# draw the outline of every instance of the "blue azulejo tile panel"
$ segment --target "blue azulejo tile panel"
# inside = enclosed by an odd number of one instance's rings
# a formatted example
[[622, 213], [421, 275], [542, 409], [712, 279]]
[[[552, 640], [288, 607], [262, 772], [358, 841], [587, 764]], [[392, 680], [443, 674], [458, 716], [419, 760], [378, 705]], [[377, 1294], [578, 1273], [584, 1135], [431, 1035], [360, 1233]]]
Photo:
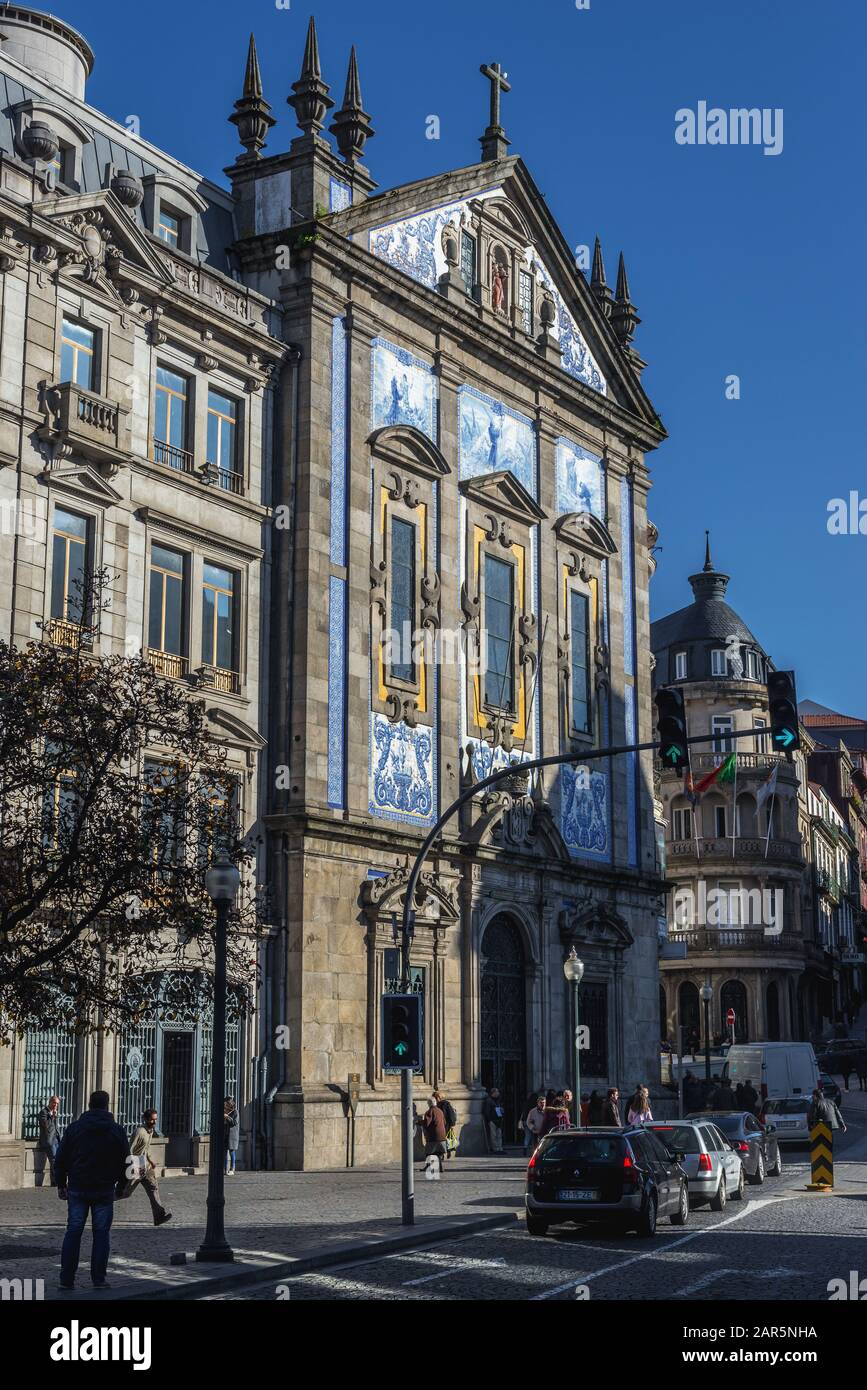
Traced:
[[329, 581], [329, 643], [328, 666], [328, 761], [327, 768], [328, 804], [335, 808], [343, 808], [345, 804], [345, 738], [346, 724], [345, 713], [346, 689], [346, 581], [332, 576]]
[[569, 374], [602, 394], [607, 394], [607, 383], [564, 299], [534, 248], [530, 247], [526, 253], [527, 264], [551, 295], [555, 303], [557, 319], [556, 332], [562, 356], [562, 368]]
[[[442, 232], [447, 223], [452, 222], [457, 229], [468, 220], [468, 199], [443, 205], [420, 214], [371, 230], [369, 234], [369, 251], [431, 289], [436, 288], [447, 267], [442, 241]], [[473, 197], [483, 199], [501, 192], [499, 187], [483, 191]]]
[[345, 322], [342, 317], [335, 317], [332, 322], [331, 443], [330, 551], [332, 564], [346, 565], [346, 431], [347, 365]]
[[569, 851], [574, 857], [610, 858], [608, 774], [595, 770], [591, 771], [588, 777], [580, 776], [572, 766], [564, 765], [560, 771], [560, 787], [561, 833]]
[[425, 725], [411, 728], [404, 722], [392, 723], [384, 714], [372, 713], [371, 720], [370, 779], [369, 788], [369, 813], [375, 816], [428, 826], [433, 823], [434, 807], [435, 763], [434, 731]]
[[604, 468], [602, 458], [565, 437], [559, 437], [556, 443], [556, 503], [558, 515], [584, 511], [590, 512], [598, 518], [604, 521]]
[[500, 746], [495, 748], [485, 741], [474, 738], [468, 738], [465, 747], [471, 762], [474, 779], [478, 781], [509, 765], [516, 765], [531, 759], [532, 753], [514, 748], [509, 754]]
[[372, 428], [397, 425], [412, 426], [436, 441], [436, 382], [432, 366], [379, 336], [372, 341]]
[[460, 479], [466, 479], [503, 470], [510, 471], [523, 485], [532, 496], [536, 496], [536, 454], [535, 427], [530, 419], [470, 386], [464, 385], [459, 388], [459, 427]]
[[350, 185], [333, 177], [330, 180], [330, 212], [342, 211], [352, 205], [352, 191]]

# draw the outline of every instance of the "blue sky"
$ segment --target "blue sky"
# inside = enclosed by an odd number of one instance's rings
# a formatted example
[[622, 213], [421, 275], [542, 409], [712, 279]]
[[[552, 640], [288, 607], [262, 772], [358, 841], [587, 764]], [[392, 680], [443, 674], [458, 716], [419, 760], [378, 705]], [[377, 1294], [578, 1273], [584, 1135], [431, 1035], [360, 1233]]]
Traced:
[[[240, 148], [226, 117], [240, 91], [248, 32], [256, 30], [266, 94], [279, 121], [267, 148], [276, 153], [296, 133], [285, 98], [298, 74], [308, 16], [316, 13], [324, 74], [340, 103], [350, 44], [358, 46], [364, 97], [376, 131], [367, 160], [382, 188], [473, 162], [487, 117], [488, 85], [477, 71], [481, 62], [501, 61], [514, 88], [504, 99], [504, 124], [573, 247], [601, 236], [610, 281], [622, 246], [642, 323], [635, 345], [649, 363], [643, 381], [671, 437], [649, 460], [654, 479], [649, 509], [661, 532], [652, 616], [681, 607], [692, 598], [686, 579], [703, 561], [704, 528], [711, 527], [715, 563], [733, 576], [728, 596], [779, 666], [797, 669], [799, 694], [852, 714], [867, 715], [867, 644], [864, 639], [867, 535], [830, 536], [826, 528], [828, 500], [855, 492], [867, 501], [867, 466], [861, 405], [867, 360], [864, 331], [865, 135], [862, 59], [867, 33], [867, 6], [839, 0], [728, 0], [592, 0], [588, 11], [569, 0], [394, 3], [390, 0], [293, 0], [286, 11], [270, 0], [238, 5], [222, 0], [155, 1], [119, 11], [115, 0], [53, 0], [52, 9], [84, 32], [97, 54], [88, 100], [119, 120], [138, 114], [143, 135], [216, 180]], [[767, 157], [759, 147], [679, 146], [674, 140], [676, 110], [709, 106], [783, 108], [783, 152]], [[429, 114], [441, 117], [441, 140], [424, 138]], [[740, 376], [740, 400], [725, 399], [728, 375]]]

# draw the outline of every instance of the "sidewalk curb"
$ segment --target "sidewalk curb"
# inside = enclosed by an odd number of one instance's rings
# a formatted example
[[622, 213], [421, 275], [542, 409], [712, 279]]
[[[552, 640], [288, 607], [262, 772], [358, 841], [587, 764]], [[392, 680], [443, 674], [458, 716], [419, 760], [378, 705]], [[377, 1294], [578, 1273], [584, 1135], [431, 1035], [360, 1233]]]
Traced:
[[323, 1252], [287, 1259], [266, 1267], [249, 1267], [216, 1277], [196, 1277], [187, 1284], [167, 1287], [158, 1281], [150, 1281], [145, 1287], [137, 1286], [135, 1292], [119, 1291], [107, 1299], [105, 1295], [91, 1294], [82, 1299], [57, 1299], [52, 1301], [73, 1303], [184, 1300], [196, 1299], [203, 1294], [224, 1292], [292, 1278], [314, 1270], [350, 1263], [363, 1259], [374, 1259], [405, 1250], [470, 1235], [503, 1226], [515, 1225], [523, 1220], [523, 1210], [428, 1227], [413, 1227], [404, 1234], [388, 1236], [370, 1243], [339, 1245]]

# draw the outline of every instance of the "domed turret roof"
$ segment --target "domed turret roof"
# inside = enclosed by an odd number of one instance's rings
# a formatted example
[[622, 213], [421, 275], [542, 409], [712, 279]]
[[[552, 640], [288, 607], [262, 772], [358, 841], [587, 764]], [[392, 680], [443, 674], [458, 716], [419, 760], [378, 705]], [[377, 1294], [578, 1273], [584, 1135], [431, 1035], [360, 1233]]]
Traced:
[[691, 604], [652, 623], [651, 628], [651, 646], [659, 664], [664, 653], [674, 647], [682, 648], [689, 644], [706, 644], [713, 647], [725, 646], [733, 640], [758, 652], [767, 660], [767, 654], [749, 627], [724, 599], [730, 576], [716, 570], [711, 559], [708, 534], [705, 563], [701, 572], [689, 577], [695, 598]]

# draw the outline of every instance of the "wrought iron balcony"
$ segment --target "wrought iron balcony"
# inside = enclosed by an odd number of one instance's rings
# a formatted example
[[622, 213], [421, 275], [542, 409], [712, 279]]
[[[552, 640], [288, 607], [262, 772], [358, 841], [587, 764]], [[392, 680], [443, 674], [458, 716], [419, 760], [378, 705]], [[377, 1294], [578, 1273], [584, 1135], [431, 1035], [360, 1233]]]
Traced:
[[840, 881], [826, 870], [814, 868], [814, 879], [816, 887], [819, 893], [837, 903], [840, 898]]
[[154, 437], [152, 441], [152, 448], [154, 461], [182, 472], [191, 474], [195, 472], [193, 454]]
[[92, 637], [92, 630], [88, 627], [84, 627], [79, 623], [52, 617], [47, 624], [44, 630], [47, 640], [53, 645], [74, 650], [90, 650], [93, 644]]
[[201, 686], [221, 692], [238, 694], [240, 688], [240, 676], [238, 672], [209, 665], [204, 665], [196, 672]]
[[37, 435], [48, 448], [52, 462], [56, 464], [75, 453], [94, 459], [111, 477], [130, 457], [129, 410], [114, 401], [100, 396], [72, 382], [43, 383], [41, 406], [46, 420], [37, 430]]
[[189, 663], [187, 656], [178, 655], [157, 649], [148, 648], [146, 655], [147, 662], [160, 674], [170, 678], [178, 679], [187, 675]]

